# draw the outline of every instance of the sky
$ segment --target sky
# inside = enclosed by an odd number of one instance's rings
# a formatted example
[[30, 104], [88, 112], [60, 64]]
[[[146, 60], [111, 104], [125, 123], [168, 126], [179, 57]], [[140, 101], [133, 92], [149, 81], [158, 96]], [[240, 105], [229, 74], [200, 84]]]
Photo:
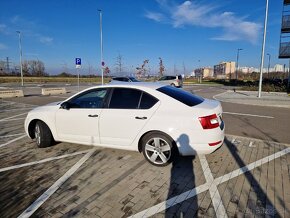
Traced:
[[[98, 9], [102, 9], [103, 49], [104, 62], [114, 74], [118, 55], [122, 57], [123, 71], [131, 73], [136, 67], [140, 67], [145, 59], [149, 59], [148, 68], [151, 73], [158, 72], [159, 57], [162, 58], [167, 74], [173, 74], [174, 67], [181, 74], [184, 70], [184, 66], [187, 73], [198, 67], [212, 66], [222, 61], [236, 61], [238, 48], [241, 48], [239, 59], [239, 66], [258, 67], [260, 66], [266, 0], [194, 0], [190, 1], [172, 0], [77, 0], [5, 0], [1, 2], [0, 23], [0, 60], [5, 61], [8, 56], [12, 66], [19, 64], [19, 39], [16, 30], [21, 32], [23, 56], [23, 60], [40, 60], [44, 62], [47, 73], [54, 74], [69, 70], [71, 73], [75, 73], [75, 58], [82, 58], [82, 64], [81, 73], [100, 74], [101, 57], [100, 34], [100, 16]], [[268, 63], [268, 52], [271, 56], [271, 66], [278, 64], [288, 64], [288, 59], [278, 59], [282, 10], [282, 0], [269, 0], [269, 10], [265, 56], [265, 68]]]

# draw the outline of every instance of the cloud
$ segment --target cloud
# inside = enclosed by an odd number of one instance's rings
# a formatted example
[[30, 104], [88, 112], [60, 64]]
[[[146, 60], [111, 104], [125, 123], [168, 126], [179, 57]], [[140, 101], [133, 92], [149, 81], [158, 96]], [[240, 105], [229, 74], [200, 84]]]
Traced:
[[36, 22], [32, 20], [29, 20], [18, 15], [16, 15], [9, 18], [7, 19], [6, 24], [4, 23], [0, 23], [0, 34], [11, 35], [16, 35], [16, 31], [20, 31], [23, 37], [32, 39], [39, 42], [40, 43], [48, 45], [52, 43], [53, 42], [53, 38], [42, 33], [42, 26], [40, 25]]
[[[254, 44], [258, 41], [259, 33], [262, 27], [259, 23], [247, 21], [245, 16], [243, 17], [238, 17], [235, 13], [231, 12], [218, 12], [219, 7], [215, 5], [211, 4], [204, 4], [197, 1], [186, 1], [180, 4], [175, 4], [169, 3], [165, 0], [157, 0], [158, 3], [163, 13], [151, 12], [146, 13], [149, 14], [158, 14], [158, 17], [163, 17], [164, 20], [166, 16], [170, 20], [170, 24], [175, 28], [178, 28], [186, 26], [195, 26], [207, 28], [220, 28], [221, 35], [210, 38], [213, 40], [217, 40], [234, 41], [243, 40], [248, 41]], [[154, 19], [147, 16], [146, 17], [157, 22], [161, 22], [161, 19]]]
[[146, 12], [145, 17], [147, 17], [147, 18], [155, 21], [158, 22], [164, 21], [165, 18], [163, 14], [154, 12]]
[[54, 38], [44, 36], [40, 36], [39, 41], [44, 44], [48, 44], [52, 43], [53, 39]]
[[5, 44], [1, 43], [0, 44], [0, 50], [4, 50], [8, 48], [7, 47]]

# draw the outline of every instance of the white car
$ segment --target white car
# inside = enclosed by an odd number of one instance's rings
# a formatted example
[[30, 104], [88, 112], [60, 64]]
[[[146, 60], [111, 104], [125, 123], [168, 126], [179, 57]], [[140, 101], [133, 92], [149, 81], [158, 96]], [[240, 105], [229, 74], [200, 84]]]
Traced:
[[169, 85], [176, 87], [178, 87], [182, 88], [183, 84], [183, 79], [182, 75], [178, 75], [174, 76], [163, 76], [157, 81], [160, 83], [166, 84]]
[[38, 107], [29, 112], [25, 121], [25, 131], [30, 138], [35, 139], [38, 147], [48, 147], [55, 141], [75, 143], [121, 149], [140, 151], [150, 163], [157, 166], [164, 166], [170, 163], [176, 155], [195, 155], [199, 153], [206, 154], [213, 152], [223, 144], [224, 136], [224, 123], [222, 119], [222, 108], [220, 103], [214, 100], [204, 99], [181, 89], [156, 83], [123, 83], [92, 87], [78, 93], [62, 102], [54, 103]]

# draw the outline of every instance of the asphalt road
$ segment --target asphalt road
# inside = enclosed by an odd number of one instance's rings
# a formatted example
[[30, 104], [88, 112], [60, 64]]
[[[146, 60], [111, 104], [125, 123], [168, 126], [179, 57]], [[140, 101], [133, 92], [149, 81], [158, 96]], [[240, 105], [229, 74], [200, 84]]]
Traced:
[[[226, 126], [226, 134], [236, 135], [241, 136], [254, 138], [258, 139], [290, 144], [290, 136], [289, 132], [290, 122], [290, 109], [285, 108], [257, 106], [232, 103], [222, 102], [223, 110], [224, 111], [223, 118], [225, 122]], [[224, 87], [196, 86], [185, 87], [186, 90], [191, 90], [196, 94], [206, 98], [212, 98], [216, 95], [225, 92], [228, 88]]]

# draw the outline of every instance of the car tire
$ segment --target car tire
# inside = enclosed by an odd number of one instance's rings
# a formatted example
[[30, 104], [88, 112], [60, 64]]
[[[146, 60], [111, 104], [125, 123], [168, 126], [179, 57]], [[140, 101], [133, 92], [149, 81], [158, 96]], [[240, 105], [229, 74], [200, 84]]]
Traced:
[[34, 132], [36, 141], [36, 145], [40, 148], [43, 148], [51, 146], [53, 142], [53, 137], [51, 132], [49, 128], [45, 123], [41, 121], [37, 121], [35, 127]]
[[176, 156], [178, 152], [176, 152], [176, 146], [174, 140], [172, 139], [168, 136], [164, 134], [160, 133], [150, 133], [146, 135], [145, 135], [141, 142], [142, 144], [142, 152], [146, 160], [152, 165], [161, 167], [166, 166], [172, 162], [172, 161]]

